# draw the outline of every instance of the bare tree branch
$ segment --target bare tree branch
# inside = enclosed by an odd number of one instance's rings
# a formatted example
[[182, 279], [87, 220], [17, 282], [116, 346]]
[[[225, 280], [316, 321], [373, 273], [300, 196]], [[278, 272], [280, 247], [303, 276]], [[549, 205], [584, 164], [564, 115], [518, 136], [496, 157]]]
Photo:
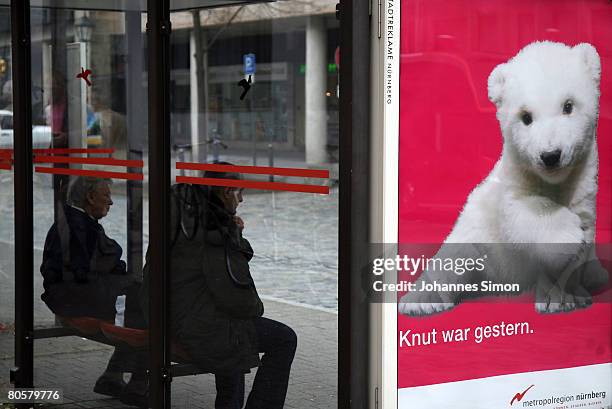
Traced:
[[233, 21], [237, 16], [243, 9], [246, 6], [242, 5], [235, 12], [231, 17], [215, 34], [211, 40], [207, 44], [205, 48], [205, 52], [208, 52], [219, 36]]

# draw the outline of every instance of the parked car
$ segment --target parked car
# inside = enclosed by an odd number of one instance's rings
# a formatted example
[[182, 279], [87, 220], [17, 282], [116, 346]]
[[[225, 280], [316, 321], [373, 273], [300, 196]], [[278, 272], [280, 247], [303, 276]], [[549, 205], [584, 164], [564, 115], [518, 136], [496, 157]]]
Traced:
[[[13, 149], [13, 112], [6, 110], [0, 110], [0, 148], [5, 149]], [[32, 128], [33, 148], [38, 149], [43, 149], [51, 147], [52, 136], [50, 127], [45, 125], [34, 125]]]

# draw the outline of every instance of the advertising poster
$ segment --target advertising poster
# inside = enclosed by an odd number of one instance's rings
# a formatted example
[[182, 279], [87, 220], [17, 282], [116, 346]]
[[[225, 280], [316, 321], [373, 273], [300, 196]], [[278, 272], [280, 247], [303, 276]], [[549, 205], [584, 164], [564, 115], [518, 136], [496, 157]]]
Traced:
[[399, 261], [398, 315], [398, 409], [612, 408], [612, 307], [609, 281], [612, 264], [612, 4], [607, 0], [524, 1], [454, 0], [404, 0], [385, 3], [385, 25], [394, 7], [395, 24], [401, 19], [399, 39]]

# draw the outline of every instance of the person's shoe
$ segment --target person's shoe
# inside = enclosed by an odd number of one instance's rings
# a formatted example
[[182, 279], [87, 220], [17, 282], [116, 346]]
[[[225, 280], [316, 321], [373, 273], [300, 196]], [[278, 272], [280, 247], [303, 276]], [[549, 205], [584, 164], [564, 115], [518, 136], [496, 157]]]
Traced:
[[123, 390], [126, 386], [126, 383], [120, 378], [116, 376], [111, 376], [105, 373], [97, 380], [93, 390], [96, 393], [117, 398], [120, 397]]
[[146, 378], [142, 377], [136, 377], [135, 378], [133, 374], [132, 377], [124, 389], [118, 399], [123, 403], [127, 405], [134, 406], [141, 408], [148, 408], [148, 387], [147, 383]]
[[120, 402], [126, 405], [130, 406], [134, 406], [140, 408], [148, 408], [148, 394], [143, 395], [132, 393], [123, 393], [119, 398]]

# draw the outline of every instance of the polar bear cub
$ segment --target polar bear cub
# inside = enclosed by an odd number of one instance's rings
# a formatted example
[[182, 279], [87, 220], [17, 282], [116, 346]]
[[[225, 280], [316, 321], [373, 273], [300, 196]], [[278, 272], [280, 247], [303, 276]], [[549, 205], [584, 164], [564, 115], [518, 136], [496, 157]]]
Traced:
[[[595, 233], [598, 156], [596, 138], [599, 105], [600, 57], [592, 45], [584, 43], [572, 47], [559, 43], [544, 41], [529, 44], [507, 62], [499, 65], [491, 72], [488, 81], [488, 97], [495, 105], [503, 139], [502, 154], [491, 173], [471, 192], [452, 231], [439, 251], [438, 255], [456, 252], [451, 243], [489, 243], [487, 268], [478, 275], [425, 271], [418, 279], [451, 283], [486, 280], [520, 283], [522, 289], [535, 286], [538, 312], [568, 311], [591, 304], [590, 295], [586, 289], [607, 282], [607, 272], [598, 264], [592, 245]], [[408, 292], [399, 302], [399, 312], [410, 315], [429, 314], [453, 308], [466, 294], [415, 292]], [[574, 279], [577, 264], [592, 266]], [[565, 287], [568, 282], [579, 280], [570, 294]], [[497, 247], [490, 243], [506, 243]]]

